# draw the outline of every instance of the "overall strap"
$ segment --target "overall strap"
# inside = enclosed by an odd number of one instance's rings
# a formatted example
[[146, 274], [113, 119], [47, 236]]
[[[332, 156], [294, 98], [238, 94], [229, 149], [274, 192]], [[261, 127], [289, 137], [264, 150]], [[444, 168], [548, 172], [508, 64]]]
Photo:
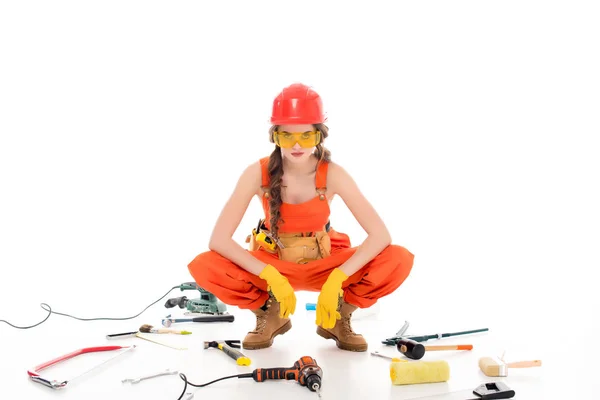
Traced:
[[316, 180], [316, 191], [319, 196], [319, 200], [325, 200], [326, 198], [325, 196], [327, 188], [327, 174], [329, 163], [324, 161], [319, 161], [317, 165]]

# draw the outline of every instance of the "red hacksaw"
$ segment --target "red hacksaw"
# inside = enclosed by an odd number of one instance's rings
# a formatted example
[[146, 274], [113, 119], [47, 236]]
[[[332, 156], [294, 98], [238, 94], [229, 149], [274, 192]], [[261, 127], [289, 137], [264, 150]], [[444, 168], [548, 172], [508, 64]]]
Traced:
[[136, 347], [135, 344], [131, 346], [103, 346], [84, 348], [75, 351], [64, 355], [39, 365], [32, 369], [27, 371], [28, 374], [32, 381], [39, 383], [54, 389], [59, 389], [65, 387], [70, 380], [59, 381], [46, 379], [39, 375], [38, 372], [44, 369], [61, 362], [83, 354], [90, 353], [108, 351], [112, 351], [122, 349], [128, 349], [123, 352], [93, 367], [87, 371], [74, 378], [70, 379], [72, 380], [88, 372]]

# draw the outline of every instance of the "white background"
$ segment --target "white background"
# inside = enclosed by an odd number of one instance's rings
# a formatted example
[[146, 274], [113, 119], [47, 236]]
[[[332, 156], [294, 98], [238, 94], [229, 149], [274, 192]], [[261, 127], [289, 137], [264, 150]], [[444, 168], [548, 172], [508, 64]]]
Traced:
[[[20, 326], [36, 324], [47, 315], [38, 305], [44, 301], [57, 311], [86, 318], [133, 316], [177, 284], [191, 279], [186, 264], [206, 248], [215, 221], [244, 167], [273, 151], [267, 136], [272, 100], [283, 87], [298, 81], [312, 86], [321, 94], [329, 117], [330, 136], [326, 142], [333, 159], [349, 171], [386, 222], [395, 243], [405, 246], [416, 255], [413, 272], [396, 296], [381, 302], [399, 329], [405, 319], [419, 319], [436, 328], [467, 329], [505, 317], [504, 331], [523, 336], [527, 347], [543, 336], [576, 334], [568, 339], [580, 344], [598, 332], [598, 297], [594, 275], [599, 266], [599, 111], [600, 101], [599, 12], [594, 2], [565, 1], [349, 2], [291, 2], [19, 1], [0, 3], [0, 318]], [[24, 370], [50, 358], [92, 344], [89, 335], [98, 325], [55, 315], [39, 327], [20, 331], [0, 322], [1, 380], [11, 379], [15, 392], [31, 388]], [[339, 198], [333, 202], [332, 225], [359, 244], [366, 236]], [[241, 243], [262, 213], [258, 200], [251, 205], [235, 237]], [[118, 326], [106, 323], [97, 338]], [[394, 333], [385, 332], [375, 342]]]

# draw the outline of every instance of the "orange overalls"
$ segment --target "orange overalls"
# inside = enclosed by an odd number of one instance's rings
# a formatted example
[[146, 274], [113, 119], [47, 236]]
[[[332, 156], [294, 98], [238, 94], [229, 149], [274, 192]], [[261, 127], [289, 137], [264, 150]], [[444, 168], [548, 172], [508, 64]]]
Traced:
[[[188, 265], [188, 269], [198, 285], [209, 291], [226, 304], [253, 310], [263, 306], [269, 297], [266, 281], [238, 266], [228, 259], [213, 251], [208, 251], [200, 254]], [[406, 279], [412, 268], [414, 255], [403, 247], [391, 244], [343, 283], [344, 298], [346, 302], [361, 308], [370, 307], [380, 298], [394, 292]], [[356, 251], [356, 247], [351, 247], [349, 236], [329, 228], [328, 234], [331, 240], [331, 256], [301, 264], [280, 260], [277, 254], [269, 253], [262, 248], [251, 252], [257, 259], [272, 265], [288, 279], [294, 290], [319, 291], [333, 269], [342, 265]], [[326, 197], [320, 195], [326, 186], [328, 162], [319, 163], [316, 175], [316, 196], [309, 201], [299, 204], [283, 203], [280, 207], [282, 223], [278, 232], [311, 232], [322, 231], [329, 221], [330, 211], [329, 204]], [[269, 157], [261, 159], [263, 189], [268, 188], [269, 180], [267, 166]], [[267, 227], [270, 216], [267, 196], [263, 195], [262, 203]]]

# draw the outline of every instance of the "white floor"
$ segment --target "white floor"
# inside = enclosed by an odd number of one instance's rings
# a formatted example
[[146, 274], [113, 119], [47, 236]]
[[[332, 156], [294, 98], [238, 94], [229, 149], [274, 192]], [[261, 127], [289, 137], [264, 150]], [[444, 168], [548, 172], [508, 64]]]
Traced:
[[[0, 374], [3, 390], [12, 396], [1, 398], [60, 399], [178, 399], [183, 389], [184, 383], [177, 375], [160, 377], [135, 384], [120, 381], [169, 369], [184, 372], [192, 383], [200, 384], [225, 376], [251, 371], [255, 368], [282, 367], [291, 366], [300, 356], [311, 355], [323, 369], [322, 399], [466, 399], [475, 397], [470, 391], [484, 382], [502, 381], [515, 391], [517, 399], [573, 398], [577, 395], [597, 393], [593, 387], [595, 371], [585, 365], [593, 365], [594, 355], [584, 345], [592, 342], [597, 323], [584, 319], [574, 325], [583, 314], [557, 314], [556, 319], [547, 313], [553, 306], [534, 306], [519, 302], [487, 306], [475, 298], [469, 304], [460, 302], [458, 293], [436, 303], [426, 301], [419, 307], [418, 283], [408, 280], [403, 290], [381, 300], [371, 315], [358, 313], [354, 325], [355, 330], [366, 335], [370, 347], [367, 353], [355, 353], [338, 350], [333, 341], [324, 340], [315, 334], [314, 312], [305, 310], [304, 304], [316, 300], [316, 293], [298, 293], [298, 310], [293, 316], [293, 329], [276, 340], [272, 348], [255, 351], [241, 350], [253, 361], [250, 367], [238, 366], [222, 352], [202, 349], [204, 340], [241, 340], [254, 323], [253, 314], [234, 307], [227, 308], [235, 317], [234, 323], [185, 323], [172, 326], [193, 331], [192, 335], [152, 335], [155, 339], [187, 349], [178, 350], [134, 338], [107, 341], [105, 334], [135, 330], [144, 323], [160, 326], [161, 319], [170, 311], [163, 308], [163, 300], [134, 320], [85, 322], [55, 315], [39, 327], [21, 331], [0, 325], [3, 334]], [[451, 369], [450, 381], [443, 383], [397, 386], [391, 385], [388, 360], [370, 355], [373, 350], [392, 356], [402, 356], [394, 347], [382, 345], [381, 340], [393, 336], [406, 320], [410, 323], [409, 334], [426, 334], [484, 328], [489, 328], [489, 332], [428, 342], [436, 343], [474, 344], [473, 351], [427, 353], [423, 360], [447, 359]], [[26, 371], [41, 363], [83, 347], [113, 344], [136, 345], [135, 349], [105, 363], [59, 390], [54, 390], [28, 380]], [[257, 383], [250, 379], [228, 379], [200, 389], [188, 387], [196, 399], [218, 398], [229, 399], [268, 397], [294, 399], [318, 399], [316, 394], [292, 381], [281, 381]], [[44, 370], [40, 375], [52, 379], [69, 379], [118, 354], [117, 352], [83, 355]], [[511, 369], [505, 378], [487, 378], [478, 368], [479, 357], [500, 355], [504, 352], [506, 361], [542, 360], [542, 368]], [[169, 297], [182, 295], [174, 290]], [[182, 313], [178, 308], [173, 315]]]
[[[254, 325], [253, 315], [230, 306], [235, 323], [179, 325], [194, 332], [188, 336], [161, 335], [156, 338], [188, 349], [176, 350], [138, 339], [106, 341], [106, 334], [137, 330], [143, 323], [158, 326], [165, 315], [164, 299], [133, 320], [81, 321], [55, 314], [35, 328], [19, 330], [0, 322], [0, 399], [114, 399], [177, 400], [184, 386], [179, 376], [166, 376], [131, 385], [120, 380], [168, 369], [180, 370], [196, 384], [262, 367], [289, 367], [302, 355], [312, 355], [324, 369], [322, 399], [467, 399], [482, 382], [501, 380], [516, 391], [516, 399], [600, 399], [597, 374], [600, 303], [596, 274], [600, 266], [600, 193], [598, 189], [599, 75], [597, 2], [496, 2], [379, 2], [374, 7], [326, 2], [283, 3], [255, 2], [189, 2], [173, 7], [149, 7], [147, 1], [91, 2], [10, 2], [0, 3], [0, 68], [0, 318], [21, 326], [36, 324], [47, 315], [37, 305], [45, 301], [57, 311], [86, 318], [134, 316], [172, 287], [190, 279], [186, 264], [206, 247], [217, 216], [246, 165], [273, 151], [266, 135], [273, 97], [285, 86], [299, 80], [314, 87], [323, 98], [331, 131], [326, 143], [335, 161], [348, 170], [390, 228], [394, 243], [404, 245], [416, 255], [414, 271], [397, 292], [381, 300], [378, 314], [354, 323], [355, 330], [369, 338], [369, 353], [346, 353], [315, 334], [314, 314], [303, 309], [304, 302], [317, 300], [315, 294], [300, 292], [292, 329], [267, 350], [247, 352], [253, 365], [239, 368], [221, 352], [203, 349], [204, 340], [241, 339]], [[372, 350], [398, 356], [396, 349], [380, 344], [406, 322], [412, 335], [489, 328], [489, 333], [446, 339], [442, 343], [472, 343], [473, 351], [428, 353], [425, 360], [446, 359], [452, 370], [448, 383], [392, 386], [387, 360], [369, 355]], [[117, 344], [137, 347], [56, 391], [29, 380], [26, 370], [80, 348]], [[195, 399], [318, 399], [316, 394], [292, 381], [266, 382], [232, 379], [194, 390]], [[543, 367], [510, 371], [507, 378], [486, 378], [478, 368], [479, 357], [504, 355], [507, 361], [542, 359]], [[69, 379], [117, 352], [80, 356], [43, 371], [46, 378]], [[366, 237], [338, 197], [332, 204], [331, 225], [358, 244]], [[240, 244], [263, 214], [259, 201], [254, 201], [235, 235]]]

